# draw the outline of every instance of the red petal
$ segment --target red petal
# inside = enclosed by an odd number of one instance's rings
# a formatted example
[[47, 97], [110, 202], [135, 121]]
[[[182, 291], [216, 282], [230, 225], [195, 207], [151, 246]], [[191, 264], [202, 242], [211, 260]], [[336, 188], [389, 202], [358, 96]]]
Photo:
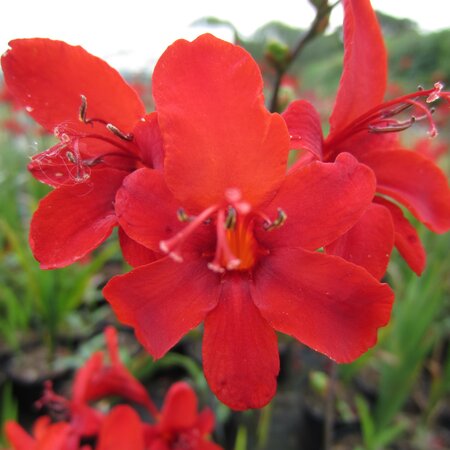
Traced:
[[198, 443], [199, 447], [198, 450], [222, 450], [224, 449], [220, 446], [212, 442], [208, 441], [202, 441]]
[[395, 229], [395, 245], [401, 255], [406, 261], [410, 267], [417, 275], [421, 275], [425, 267], [426, 261], [426, 252], [415, 229], [411, 223], [405, 218], [401, 209], [391, 202], [379, 197], [375, 197], [375, 201], [389, 209], [392, 217]]
[[289, 137], [285, 123], [279, 115], [270, 114], [265, 108], [262, 90], [263, 86], [261, 75], [257, 64], [246, 51], [239, 47], [220, 40], [211, 35], [202, 35], [192, 43], [182, 40], [177, 41], [163, 54], [155, 68], [153, 78], [153, 91], [166, 152], [165, 166], [167, 183], [184, 207], [202, 210], [223, 200], [226, 188], [239, 188], [245, 200], [253, 204], [258, 204], [280, 184], [285, 173], [289, 146]]
[[277, 330], [293, 336], [301, 342], [341, 363], [352, 361], [377, 343], [377, 330], [388, 322], [394, 296], [388, 285], [381, 284], [364, 269], [338, 257], [295, 249], [274, 249], [269, 256], [262, 261], [259, 269], [255, 271], [252, 295], [258, 308], [269, 323]]
[[375, 189], [375, 179], [371, 170], [364, 165], [360, 164], [350, 154], [340, 154], [334, 163], [327, 163], [315, 162], [291, 172], [275, 197], [264, 212], [271, 218], [275, 218], [277, 214], [277, 208], [281, 208], [288, 216], [284, 226], [268, 232], [261, 227], [255, 227], [255, 233], [258, 240], [268, 247], [279, 246], [302, 247], [313, 250], [330, 243], [350, 229], [359, 219], [371, 202]]
[[390, 196], [404, 205], [422, 222], [434, 232], [441, 233], [450, 230], [450, 191], [445, 174], [429, 159], [411, 151], [405, 150], [391, 150], [387, 151], [372, 151], [359, 159], [374, 170], [377, 180], [377, 191]]
[[206, 318], [204, 327], [203, 350], [203, 360], [205, 376], [212, 390], [223, 403], [236, 410], [242, 410], [250, 408], [260, 408], [267, 404], [275, 394], [276, 388], [276, 379], [279, 369], [278, 349], [276, 335], [259, 313], [252, 300], [249, 290], [250, 283], [248, 279], [238, 274], [231, 274], [222, 280], [220, 297], [218, 305]]
[[344, 21], [344, 47], [345, 51], [342, 75], [334, 109], [330, 119], [331, 129], [330, 133], [343, 128], [363, 113], [376, 106], [382, 102], [386, 88], [387, 72], [387, 57], [383, 39], [377, 19], [369, 0], [344, 0], [344, 7], [345, 14]]
[[13, 95], [24, 105], [35, 120], [52, 132], [55, 127], [62, 124], [69, 125], [71, 130], [105, 130], [103, 125], [91, 127], [78, 120], [82, 94], [87, 98], [87, 115], [91, 118], [99, 118], [113, 124], [124, 132], [129, 132], [136, 121], [145, 114], [145, 109], [137, 94], [123, 79], [118, 72], [100, 59], [90, 54], [80, 47], [74, 47], [63, 42], [46, 39], [20, 39], [9, 42], [11, 48], [2, 56], [2, 65], [6, 84]]
[[86, 403], [86, 395], [91, 379], [96, 372], [100, 370], [103, 364], [103, 354], [100, 352], [94, 352], [91, 356], [82, 367], [77, 370], [74, 381], [72, 389], [72, 399], [74, 403]]
[[144, 433], [144, 428], [138, 415], [132, 408], [126, 405], [118, 405], [111, 411], [104, 421], [98, 439], [97, 450], [122, 450], [126, 449], [139, 450], [145, 450]]
[[215, 419], [214, 414], [211, 409], [207, 408], [204, 408], [198, 416], [198, 427], [202, 435], [208, 434], [212, 432], [214, 428], [215, 423]]
[[60, 422], [52, 424], [48, 427], [46, 432], [39, 441], [36, 446], [36, 450], [78, 450], [78, 437], [75, 431], [69, 423]]
[[129, 237], [155, 252], [160, 252], [160, 241], [171, 238], [186, 225], [178, 220], [177, 212], [180, 206], [166, 186], [162, 172], [150, 169], [142, 168], [132, 173], [125, 179], [121, 188], [117, 193], [115, 204], [116, 213], [121, 226]]
[[209, 310], [216, 305], [218, 296], [217, 292], [219, 283], [218, 275], [207, 269], [205, 261], [201, 260], [195, 260], [177, 263], [167, 257], [151, 264], [137, 268], [127, 274], [112, 278], [103, 290], [105, 296], [112, 306], [120, 321], [134, 328], [137, 338], [154, 358], [160, 358], [186, 333], [200, 324]]
[[195, 427], [197, 420], [197, 405], [198, 403], [196, 395], [193, 389], [186, 383], [179, 382], [172, 385], [167, 394], [164, 403], [161, 414], [160, 423], [162, 432], [168, 432], [191, 428]]
[[375, 278], [380, 279], [384, 276], [387, 268], [394, 243], [394, 227], [391, 214], [388, 210], [380, 205], [375, 204], [371, 204], [356, 224], [345, 234], [331, 244], [326, 247], [327, 253], [333, 254], [342, 257], [348, 261], [363, 267], [371, 273]]
[[7, 421], [4, 428], [5, 434], [8, 440], [13, 447], [13, 450], [32, 450], [36, 448], [36, 444], [34, 439], [17, 423], [13, 421]]
[[134, 139], [140, 151], [142, 160], [145, 165], [158, 170], [162, 170], [164, 161], [164, 150], [163, 143], [156, 112], [155, 112], [148, 115], [143, 119], [139, 121], [133, 131]]
[[155, 252], [140, 244], [133, 240], [125, 233], [121, 227], [119, 227], [119, 241], [123, 256], [126, 262], [133, 267], [136, 267], [147, 264], [156, 260], [162, 256]]
[[105, 169], [93, 172], [88, 180], [83, 183], [72, 186], [63, 186], [50, 193], [40, 202], [39, 206], [32, 219], [30, 233], [30, 244], [35, 258], [40, 262], [41, 268], [48, 269], [64, 267], [80, 259], [97, 247], [109, 236], [113, 228], [117, 223], [113, 202], [116, 193], [127, 173], [111, 169]]
[[303, 149], [307, 150], [316, 156], [319, 160], [323, 160], [322, 155], [323, 137], [320, 117], [316, 110], [309, 102], [303, 100], [299, 100], [291, 103], [282, 116], [286, 123], [291, 137], [291, 149]]

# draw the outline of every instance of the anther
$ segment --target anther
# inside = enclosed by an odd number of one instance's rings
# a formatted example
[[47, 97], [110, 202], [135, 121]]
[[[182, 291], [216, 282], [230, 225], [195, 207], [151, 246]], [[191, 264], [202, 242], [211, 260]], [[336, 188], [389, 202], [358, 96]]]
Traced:
[[120, 138], [127, 141], [132, 141], [133, 139], [133, 134], [131, 133], [125, 133], [112, 124], [111, 123], [107, 123], [109, 124], [106, 124], [106, 128], [115, 135]]
[[230, 206], [228, 209], [228, 213], [225, 220], [224, 225], [226, 229], [230, 230], [234, 229], [236, 225], [236, 221], [237, 217], [236, 209]]
[[401, 122], [395, 122], [384, 125], [377, 126], [373, 125], [369, 125], [369, 132], [374, 133], [378, 133], [397, 132], [405, 130], [409, 128], [416, 122], [417, 118], [413, 115], [411, 118], [405, 121]]
[[274, 221], [270, 222], [266, 221], [263, 226], [266, 231], [271, 231], [282, 226], [285, 222], [287, 218], [287, 216], [285, 212], [280, 208], [278, 208], [278, 213], [277, 217]]
[[177, 211], [177, 217], [180, 222], [189, 222], [191, 219], [187, 214], [183, 208], [179, 208]]
[[66, 154], [66, 156], [69, 161], [70, 162], [74, 164], [77, 164], [77, 159], [76, 159], [74, 154], [70, 151], [67, 151]]
[[84, 123], [88, 123], [88, 121], [86, 118], [87, 105], [87, 101], [86, 96], [85, 96], [81, 94], [80, 96], [81, 98], [81, 103], [79, 111], [79, 120]]

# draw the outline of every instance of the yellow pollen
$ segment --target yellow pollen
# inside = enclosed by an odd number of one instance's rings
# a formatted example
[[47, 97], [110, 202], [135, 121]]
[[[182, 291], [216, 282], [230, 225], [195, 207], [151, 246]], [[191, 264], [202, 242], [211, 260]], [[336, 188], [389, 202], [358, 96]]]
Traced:
[[[253, 222], [250, 222], [238, 220], [234, 227], [226, 230], [226, 238], [230, 249], [234, 256], [238, 259], [240, 263], [234, 270], [248, 270], [254, 265], [258, 246], [253, 234]], [[223, 264], [226, 268], [226, 261], [223, 261]]]

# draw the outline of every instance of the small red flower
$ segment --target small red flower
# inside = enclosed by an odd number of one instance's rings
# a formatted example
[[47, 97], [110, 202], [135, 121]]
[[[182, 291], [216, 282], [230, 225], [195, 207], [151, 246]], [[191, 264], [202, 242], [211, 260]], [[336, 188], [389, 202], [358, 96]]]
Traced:
[[286, 175], [289, 135], [281, 116], [266, 111], [262, 91], [262, 79], [257, 65], [245, 50], [205, 34], [193, 42], [177, 41], [163, 54], [154, 71], [153, 90], [166, 157], [163, 172], [139, 169], [126, 178], [116, 197], [116, 210], [120, 225], [131, 238], [153, 251], [163, 250], [169, 256], [112, 279], [103, 291], [121, 321], [134, 327], [138, 338], [154, 358], [160, 358], [186, 333], [204, 321], [203, 362], [206, 377], [212, 389], [223, 402], [236, 409], [256, 408], [264, 405], [274, 396], [279, 365], [276, 330], [293, 336], [302, 342], [340, 362], [350, 362], [375, 344], [377, 329], [388, 322], [393, 296], [388, 286], [380, 284], [363, 269], [340, 258], [313, 251], [329, 244], [353, 226], [370, 203], [374, 193], [375, 183], [372, 172], [348, 154], [340, 155], [334, 163], [315, 162]]
[[105, 364], [103, 352], [96, 352], [89, 359], [76, 373], [70, 400], [53, 393], [51, 383], [46, 384], [43, 398], [38, 402], [38, 406], [45, 406], [56, 419], [69, 422], [72, 428], [78, 437], [97, 436], [104, 420], [103, 415], [89, 405], [90, 402], [114, 395], [135, 403], [143, 405], [154, 418], [158, 417], [159, 413], [142, 384], [128, 371], [119, 358], [118, 352], [117, 331], [112, 327], [106, 327], [105, 336], [109, 352], [110, 364]]
[[157, 425], [150, 425], [146, 431], [146, 442], [149, 450], [219, 450], [221, 447], [207, 439], [214, 427], [214, 417], [211, 409], [205, 409], [200, 413], [198, 413], [198, 403], [196, 395], [192, 388], [187, 384], [183, 382], [179, 382], [172, 385], [165, 398], [160, 417]]
[[[80, 438], [72, 424], [65, 422], [52, 423], [48, 416], [42, 416], [34, 423], [32, 437], [17, 423], [11, 420], [5, 424], [6, 435], [12, 446], [12, 450], [90, 450], [94, 448], [89, 445], [80, 445]], [[94, 450], [148, 450], [145, 445], [146, 425], [142, 423], [136, 412], [130, 407], [126, 405], [120, 405], [113, 408], [104, 418], [98, 433], [98, 440]]]
[[[25, 108], [34, 119], [59, 139], [59, 143], [34, 157], [29, 165], [29, 170], [38, 180], [57, 188], [41, 201], [31, 223], [30, 242], [35, 257], [45, 269], [62, 267], [81, 259], [106, 239], [117, 222], [113, 206], [114, 196], [126, 176], [139, 167], [161, 168], [163, 158], [156, 114], [145, 115], [144, 106], [136, 93], [115, 70], [80, 47], [73, 47], [63, 42], [46, 39], [24, 39], [11, 41], [9, 50], [2, 56], [2, 66], [8, 90]], [[121, 240], [125, 255], [131, 263], [135, 263], [134, 246], [122, 233]], [[145, 263], [155, 258], [148, 250], [144, 256]], [[136, 256], [138, 265], [142, 260], [142, 251]]]
[[[323, 140], [320, 118], [312, 105], [302, 100], [293, 102], [283, 115], [290, 131], [292, 147], [308, 150], [311, 154], [308, 160], [315, 159], [327, 162], [335, 161], [341, 152], [349, 152], [373, 170], [377, 179], [377, 194], [373, 204], [351, 230], [327, 248], [328, 252], [341, 256], [366, 268], [377, 278], [381, 278], [385, 272], [394, 242], [398, 250], [417, 275], [423, 271], [425, 264], [425, 252], [416, 231], [404, 216], [400, 208], [386, 196], [404, 205], [419, 220], [433, 231], [440, 233], [450, 230], [450, 192], [445, 175], [432, 161], [415, 152], [404, 149], [399, 141], [397, 132], [407, 129], [416, 121], [422, 119], [429, 122], [431, 136], [436, 135], [436, 129], [426, 104], [443, 97], [449, 99], [450, 93], [442, 92], [442, 84], [436, 83], [433, 89], [419, 91], [382, 103], [386, 89], [387, 67], [385, 47], [377, 20], [369, 0], [344, 0], [345, 19], [344, 24], [344, 68], [333, 111], [330, 118], [330, 134]], [[412, 108], [413, 113], [407, 120], [400, 120], [396, 117]], [[298, 165], [306, 163], [303, 158]]]
[[119, 355], [117, 332], [114, 327], [110, 326], [105, 329], [105, 337], [108, 349], [110, 364], [105, 364], [103, 352], [97, 352], [93, 354], [83, 367], [77, 371], [73, 388], [73, 401], [80, 403], [86, 403], [110, 396], [114, 395], [135, 403], [143, 405], [154, 417], [158, 416], [158, 411], [156, 407], [153, 403], [144, 387], [128, 370], [120, 360]]
[[49, 416], [41, 416], [35, 423], [33, 429], [33, 435], [28, 434], [19, 424], [13, 421], [6, 422], [5, 427], [5, 433], [9, 441], [12, 446], [12, 450], [79, 450], [78, 437], [69, 423], [62, 422], [56, 423], [51, 423]]

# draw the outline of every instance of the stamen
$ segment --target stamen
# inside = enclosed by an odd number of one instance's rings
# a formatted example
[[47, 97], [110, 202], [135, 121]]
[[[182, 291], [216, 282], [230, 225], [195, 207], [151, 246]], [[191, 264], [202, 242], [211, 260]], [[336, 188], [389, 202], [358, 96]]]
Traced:
[[402, 122], [398, 121], [386, 121], [384, 125], [378, 125], [380, 126], [373, 125], [369, 125], [369, 132], [374, 133], [398, 132], [405, 130], [411, 127], [417, 120], [415, 116], [412, 116], [410, 119]]
[[420, 103], [414, 100], [409, 100], [408, 102], [424, 112], [424, 115], [415, 118], [415, 120], [418, 120], [427, 119], [429, 124], [429, 129], [428, 133], [430, 137], [434, 137], [438, 134], [437, 129], [434, 123], [432, 116], [435, 110], [434, 108], [428, 109], [427, 107]]
[[241, 264], [241, 260], [234, 255], [229, 247], [226, 235], [226, 224], [225, 213], [223, 209], [220, 209], [217, 214], [216, 228], [217, 232], [216, 250], [214, 260], [207, 265], [209, 269], [222, 274], [225, 270], [223, 266], [224, 264], [226, 269], [231, 270], [236, 269]]
[[251, 206], [248, 202], [242, 201], [242, 194], [239, 188], [228, 188], [225, 192], [225, 197], [226, 201], [234, 207], [238, 213], [243, 214], [248, 214], [251, 210]]
[[117, 127], [110, 123], [108, 123], [107, 125], [106, 123], [106, 128], [115, 135], [120, 138], [127, 141], [132, 141], [134, 136], [133, 135], [132, 133], [125, 133], [118, 129]]
[[89, 123], [86, 117], [87, 105], [87, 100], [85, 96], [81, 94], [80, 96], [81, 98], [81, 103], [79, 111], [79, 120], [84, 123]]
[[177, 217], [180, 222], [187, 222], [191, 221], [191, 219], [187, 214], [183, 208], [179, 208], [177, 211]]
[[178, 232], [175, 236], [170, 239], [161, 241], [159, 245], [161, 250], [177, 262], [182, 262], [183, 260], [180, 252], [181, 246], [184, 240], [197, 228], [207, 219], [218, 209], [218, 205], [214, 205], [204, 210], [200, 215], [199, 215], [190, 221], [187, 226]]
[[225, 224], [224, 224], [226, 229], [234, 229], [236, 225], [236, 221], [237, 217], [236, 209], [230, 206], [228, 209], [228, 213], [226, 218], [225, 220]]
[[277, 217], [273, 222], [269, 222], [267, 221], [263, 224], [263, 228], [267, 231], [271, 231], [282, 226], [285, 222], [286, 221], [287, 217], [286, 213], [280, 208], [277, 209], [278, 213]]
[[85, 95], [81, 94], [80, 96], [81, 100], [81, 104], [79, 110], [79, 120], [86, 124], [100, 123], [106, 126], [106, 128], [116, 136], [124, 140], [129, 141], [133, 141], [133, 134], [127, 133], [122, 132], [119, 128], [112, 124], [105, 121], [105, 120], [97, 118], [87, 118], [87, 99]]
[[[429, 122], [429, 129], [428, 134], [433, 137], [438, 133], [432, 117], [433, 110], [428, 108], [426, 104], [431, 103], [439, 99], [443, 99], [450, 102], [450, 92], [443, 91], [444, 86], [441, 82], [437, 82], [432, 89], [425, 90], [420, 85], [417, 91], [389, 101], [375, 107], [358, 117], [342, 130], [334, 135], [332, 139], [333, 145], [329, 141], [327, 144], [331, 148], [351, 136], [364, 131], [368, 131], [373, 133], [396, 132], [402, 131], [410, 127], [416, 122], [425, 119]], [[416, 107], [422, 111], [424, 115], [416, 116], [412, 115], [409, 119], [402, 121], [390, 119], [412, 107]]]
[[66, 154], [67, 159], [72, 163], [75, 164], [78, 162], [75, 157], [73, 153], [71, 151], [67, 151]]
[[427, 103], [431, 103], [435, 101], [440, 98], [441, 92], [444, 86], [443, 83], [439, 82], [437, 82], [434, 84], [434, 88], [435, 88], [429, 95], [426, 100]]

